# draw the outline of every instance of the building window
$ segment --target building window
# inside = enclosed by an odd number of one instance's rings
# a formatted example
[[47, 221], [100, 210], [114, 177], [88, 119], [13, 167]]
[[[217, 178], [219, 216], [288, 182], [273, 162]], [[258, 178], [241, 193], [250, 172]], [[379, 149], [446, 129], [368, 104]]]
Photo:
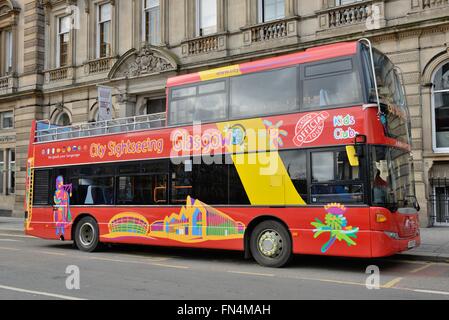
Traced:
[[97, 21], [97, 58], [102, 58], [107, 57], [111, 55], [111, 26], [112, 8], [110, 2], [99, 6]]
[[9, 112], [4, 112], [0, 113], [1, 127], [1, 129], [12, 129], [14, 126], [14, 116], [12, 111], [7, 111]]
[[212, 34], [217, 33], [217, 0], [197, 0], [196, 4], [197, 4], [197, 36], [206, 36]]
[[6, 74], [10, 74], [12, 72], [13, 62], [13, 40], [12, 31], [6, 31], [5, 34], [5, 67]]
[[64, 112], [65, 113], [62, 113], [58, 116], [56, 121], [56, 125], [61, 126], [63, 127], [68, 126], [71, 124], [70, 118], [68, 114]]
[[144, 41], [153, 45], [159, 45], [161, 42], [161, 32], [160, 28], [161, 24], [160, 9], [160, 0], [143, 0], [143, 29]]
[[166, 99], [164, 98], [161, 98], [157, 99], [149, 99], [147, 102], [145, 110], [145, 114], [148, 115], [165, 113], [166, 111]]
[[8, 193], [10, 194], [14, 194], [15, 192], [15, 151], [10, 149], [8, 152]]
[[279, 19], [281, 19], [285, 18], [285, 0], [259, 0], [259, 22], [261, 23]]
[[69, 40], [71, 20], [71, 16], [66, 16], [58, 19], [57, 43], [57, 67], [65, 67], [68, 63], [68, 54]]
[[0, 30], [0, 67], [0, 75], [10, 75], [13, 71], [13, 35], [12, 31], [8, 30], [4, 31]]
[[434, 148], [434, 152], [449, 152], [449, 62], [440, 67], [434, 75], [433, 100], [433, 126]]

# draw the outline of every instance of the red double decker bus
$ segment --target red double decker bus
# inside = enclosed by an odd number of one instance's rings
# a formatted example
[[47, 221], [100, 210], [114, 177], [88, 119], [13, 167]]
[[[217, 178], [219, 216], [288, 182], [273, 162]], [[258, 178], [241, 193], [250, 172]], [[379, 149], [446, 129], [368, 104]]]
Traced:
[[33, 125], [29, 150], [26, 199], [26, 233], [40, 238], [73, 241], [80, 250], [93, 251], [104, 243], [117, 243], [236, 250], [241, 250], [264, 266], [277, 267], [285, 265], [293, 254], [304, 254], [371, 258], [389, 256], [420, 245], [418, 207], [416, 200], [411, 146], [410, 119], [399, 71], [384, 54], [372, 48], [368, 40], [317, 47], [302, 52], [171, 78], [167, 84], [167, 113], [64, 127], [53, 126], [46, 122], [38, 122]]

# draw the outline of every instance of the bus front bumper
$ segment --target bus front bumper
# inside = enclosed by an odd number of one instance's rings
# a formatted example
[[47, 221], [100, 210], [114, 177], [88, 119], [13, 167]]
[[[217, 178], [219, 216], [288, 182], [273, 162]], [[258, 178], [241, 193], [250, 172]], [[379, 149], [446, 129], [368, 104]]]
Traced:
[[372, 257], [374, 258], [391, 256], [396, 254], [414, 249], [421, 245], [421, 239], [419, 231], [415, 236], [405, 238], [401, 238], [396, 234], [389, 232], [385, 232], [380, 231], [376, 232], [372, 232], [371, 236], [372, 250]]

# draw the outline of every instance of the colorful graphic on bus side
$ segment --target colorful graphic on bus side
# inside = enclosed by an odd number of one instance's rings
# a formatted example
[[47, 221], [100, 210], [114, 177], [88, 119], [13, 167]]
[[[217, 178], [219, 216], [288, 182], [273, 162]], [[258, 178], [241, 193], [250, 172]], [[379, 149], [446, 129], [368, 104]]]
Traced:
[[359, 228], [353, 228], [352, 226], [348, 226], [348, 221], [344, 215], [347, 210], [345, 206], [337, 203], [331, 203], [333, 204], [325, 205], [325, 209], [327, 213], [325, 217], [325, 222], [320, 221], [318, 218], [310, 224], [316, 228], [313, 230], [315, 239], [321, 236], [322, 234], [329, 233], [330, 237], [329, 241], [324, 244], [321, 250], [322, 254], [328, 252], [330, 248], [334, 245], [336, 241], [345, 241], [348, 246], [353, 246], [357, 245], [353, 239], [357, 239], [357, 233], [359, 232]]
[[61, 175], [56, 178], [56, 188], [54, 196], [54, 219], [56, 230], [56, 235], [64, 237], [65, 235], [65, 230], [72, 221], [72, 218], [70, 210], [70, 199], [72, 195], [72, 184], [64, 185], [64, 179]]
[[159, 238], [162, 239], [170, 239], [178, 242], [187, 243], [198, 243], [208, 241], [239, 239], [243, 238], [245, 229], [245, 225], [232, 219], [227, 215], [205, 204], [188, 196], [186, 206], [182, 207], [179, 214], [174, 213], [163, 220], [157, 221], [150, 225], [147, 219], [141, 215], [136, 213], [124, 213], [114, 216], [109, 223], [109, 234], [102, 237], [106, 238], [113, 239], [131, 237], [135, 237], [151, 239]]

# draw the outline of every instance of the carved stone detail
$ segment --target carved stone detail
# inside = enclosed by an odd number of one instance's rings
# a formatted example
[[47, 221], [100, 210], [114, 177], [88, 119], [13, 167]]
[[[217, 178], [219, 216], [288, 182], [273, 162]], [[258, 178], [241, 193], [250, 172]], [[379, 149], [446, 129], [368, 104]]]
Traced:
[[136, 77], [148, 74], [158, 73], [168, 71], [175, 70], [177, 67], [176, 63], [170, 60], [157, 50], [149, 46], [145, 46], [139, 51], [135, 50], [126, 54], [118, 61], [116, 66], [111, 71], [111, 77], [116, 78], [125, 77], [129, 78]]
[[167, 71], [168, 70], [173, 69], [172, 64], [162, 58], [157, 56], [154, 52], [147, 47], [144, 47], [137, 55], [135, 61], [129, 65], [129, 69], [125, 72], [125, 76], [130, 77], [135, 77], [144, 74]]

